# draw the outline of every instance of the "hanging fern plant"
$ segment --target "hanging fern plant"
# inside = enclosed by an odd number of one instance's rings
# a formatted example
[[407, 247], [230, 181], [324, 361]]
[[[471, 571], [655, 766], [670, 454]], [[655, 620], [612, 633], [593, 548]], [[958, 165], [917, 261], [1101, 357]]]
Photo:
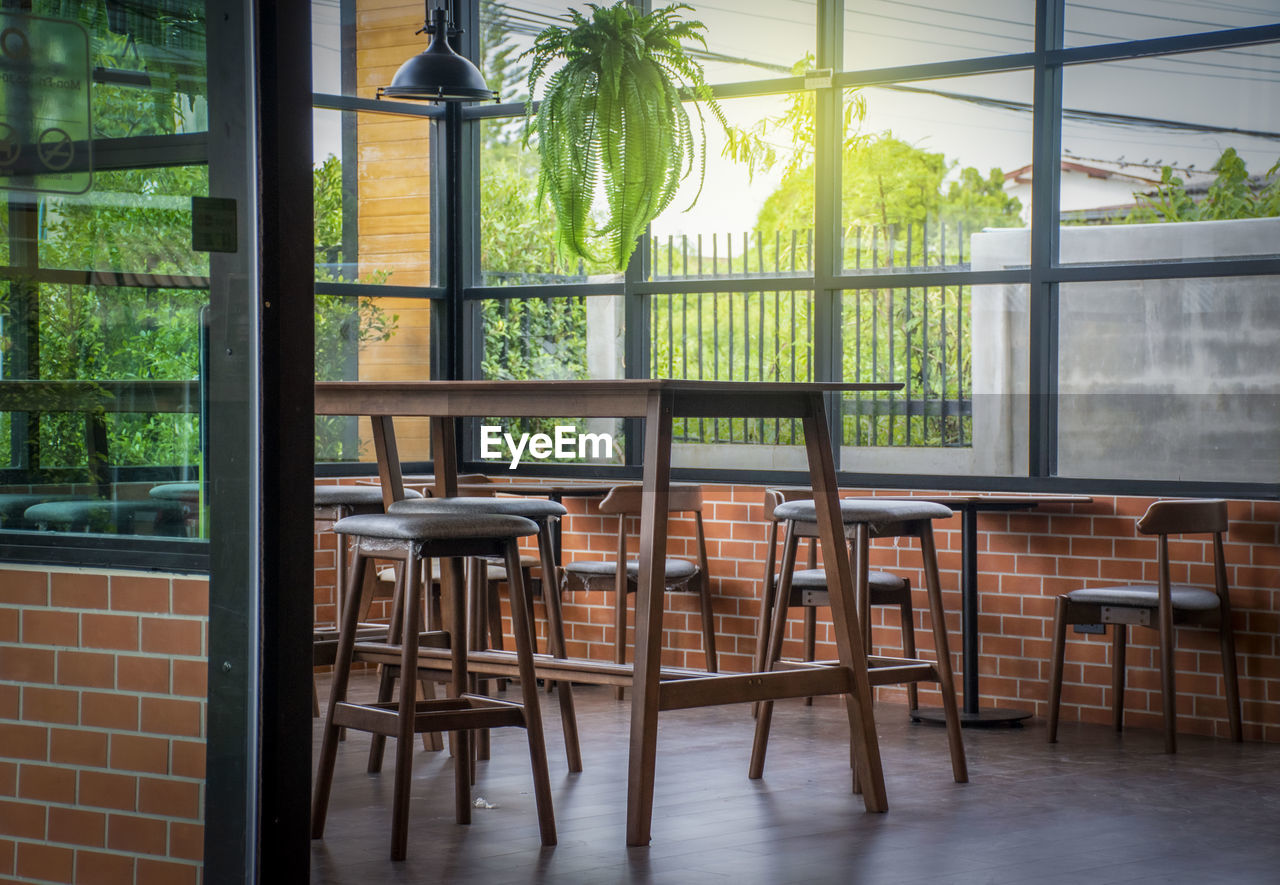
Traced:
[[[547, 196], [556, 214], [558, 246], [567, 253], [624, 269], [644, 228], [670, 204], [681, 182], [692, 172], [697, 157], [700, 191], [705, 165], [705, 133], [702, 102], [722, 125], [728, 127], [698, 64], [685, 50], [684, 43], [705, 43], [703, 23], [680, 19], [681, 3], [644, 14], [623, 1], [605, 8], [590, 4], [591, 17], [570, 9], [567, 26], [554, 25], [543, 30], [525, 55], [532, 56], [528, 78], [530, 94], [553, 61], [566, 62], [547, 79], [544, 95], [526, 130], [526, 143], [536, 130], [540, 155], [539, 194]], [[698, 123], [696, 133], [681, 101], [682, 87], [693, 97]], [[601, 192], [608, 210], [600, 226], [593, 224], [592, 207]], [[593, 246], [602, 239], [607, 251], [601, 256]]]

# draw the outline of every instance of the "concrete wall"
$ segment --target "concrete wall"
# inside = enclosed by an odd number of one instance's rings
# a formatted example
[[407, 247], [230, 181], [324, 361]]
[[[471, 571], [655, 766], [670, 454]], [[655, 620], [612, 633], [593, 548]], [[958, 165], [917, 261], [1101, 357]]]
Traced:
[[[1266, 482], [1280, 481], [1276, 439], [1280, 432], [1280, 374], [1275, 349], [1280, 337], [1280, 282], [1273, 278], [1211, 278], [1068, 284], [1060, 287], [1059, 473], [1066, 476]], [[974, 466], [980, 474], [1010, 473], [1025, 469], [1027, 444], [1028, 292], [1026, 286], [974, 286], [973, 291]], [[1196, 258], [1274, 254], [1280, 239], [1280, 218], [1230, 221], [1062, 228], [1062, 262], [1175, 261]], [[1024, 265], [1030, 235], [1028, 230], [988, 231], [973, 237], [973, 269], [984, 270]]]

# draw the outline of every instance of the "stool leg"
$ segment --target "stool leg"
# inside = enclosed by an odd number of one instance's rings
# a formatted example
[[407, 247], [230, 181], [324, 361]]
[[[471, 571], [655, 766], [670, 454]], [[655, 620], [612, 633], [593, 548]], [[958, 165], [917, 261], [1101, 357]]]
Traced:
[[[390, 623], [388, 631], [388, 641], [395, 642], [402, 631], [403, 617], [403, 602], [407, 569], [399, 566], [396, 570], [396, 580], [392, 603]], [[396, 675], [395, 668], [385, 665], [379, 665], [379, 686], [376, 701], [380, 703], [388, 703], [393, 698]], [[372, 733], [366, 771], [371, 774], [380, 772], [384, 756], [386, 739], [384, 735]], [[371, 567], [369, 571], [377, 571]]]
[[412, 674], [416, 674], [419, 638], [420, 581], [416, 563], [411, 555], [404, 569], [404, 588], [401, 615], [401, 671], [393, 802], [391, 860], [396, 861], [404, 860], [407, 853], [408, 824], [417, 698], [417, 681]]
[[[626, 573], [626, 564], [624, 559], [619, 558], [615, 582], [615, 649], [614, 657], [617, 664], [625, 664], [628, 584]], [[615, 691], [615, 699], [622, 700], [624, 693], [623, 686], [616, 686]]]
[[323, 729], [312, 808], [311, 835], [314, 840], [323, 837], [336, 757], [339, 729], [334, 723], [335, 706], [346, 701], [356, 629], [359, 614], [354, 584], [357, 575], [370, 564], [357, 547], [352, 574], [352, 584], [341, 619], [339, 637], [332, 682]]
[[1051, 651], [1050, 678], [1047, 718], [1047, 739], [1049, 743], [1056, 743], [1057, 735], [1064, 660], [1066, 627], [1069, 601], [1065, 596], [1059, 596], [1056, 601], [1055, 609], [1054, 628]]
[[[557, 658], [567, 658], [564, 635], [563, 620], [550, 520], [539, 523], [538, 547], [542, 571], [543, 598], [547, 613], [548, 646], [552, 655]], [[571, 773], [583, 771], [572, 686], [570, 680], [556, 680], [555, 684], [558, 695], [568, 769]]]
[[[468, 578], [473, 605], [470, 623], [470, 647], [477, 650], [486, 648], [491, 598], [486, 561], [481, 558], [472, 558], [467, 560]], [[490, 731], [486, 729], [477, 729], [472, 731], [473, 764], [471, 772], [471, 783], [475, 783], [474, 761], [488, 761], [490, 757]], [[472, 690], [483, 696], [489, 696], [493, 686], [492, 680], [472, 676], [471, 680]]]
[[[899, 605], [900, 617], [900, 627], [902, 638], [903, 657], [909, 659], [915, 659], [917, 655], [914, 632], [913, 609], [911, 598], [911, 586], [909, 580], [905, 583], [902, 600]], [[907, 686], [909, 709], [913, 711], [918, 709], [918, 688], [916, 682], [910, 682]]]
[[[462, 561], [458, 559], [442, 559], [441, 587], [446, 597], [445, 608], [449, 611], [451, 643], [452, 695], [461, 698], [469, 689], [467, 666], [468, 643], [466, 593], [461, 573]], [[455, 773], [455, 821], [460, 824], [469, 824], [471, 819], [471, 781], [472, 773], [470, 732], [464, 729], [451, 732], [450, 741], [454, 753]]]
[[[763, 672], [766, 668], [766, 658], [772, 610], [776, 600], [776, 587], [774, 586], [778, 524], [775, 519], [770, 524], [767, 536], [766, 558], [760, 609], [758, 618], [754, 665], [755, 672]], [[752, 717], [758, 716], [760, 703], [752, 703]]]
[[[803, 631], [803, 656], [806, 661], [813, 661], [816, 657], [816, 606], [805, 606], [804, 610]], [[812, 695], [804, 699], [805, 706], [811, 706], [813, 701]]]
[[506, 555], [509, 599], [513, 623], [513, 631], [520, 677], [523, 711], [529, 748], [541, 839], [543, 845], [555, 845], [557, 841], [538, 691], [532, 656], [531, 630], [522, 601], [524, 595], [518, 546], [513, 539], [508, 545]]
[[[785, 538], [781, 574], [774, 607], [766, 660], [760, 672], [768, 672], [780, 657], [783, 638], [786, 629], [787, 605], [790, 598], [792, 578], [795, 566], [797, 540], [792, 525], [788, 523]], [[770, 701], [762, 701], [759, 706], [748, 774], [750, 779], [762, 778], [774, 703]]]
[[968, 782], [966, 757], [962, 738], [944, 613], [932, 526], [931, 521], [924, 521], [920, 531], [920, 542], [937, 659], [937, 667], [954, 777], [956, 783]]
[[1113, 697], [1113, 726], [1116, 731], [1121, 731], [1123, 727], [1125, 680], [1125, 666], [1127, 631], [1127, 625], [1120, 623], [1112, 624], [1113, 638], [1112, 660], [1113, 672], [1113, 683], [1112, 687]]

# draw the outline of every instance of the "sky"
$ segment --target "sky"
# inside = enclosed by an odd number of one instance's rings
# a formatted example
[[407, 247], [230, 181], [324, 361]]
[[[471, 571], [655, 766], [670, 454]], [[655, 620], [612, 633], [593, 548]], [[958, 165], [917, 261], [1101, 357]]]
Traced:
[[[1157, 178], [1160, 163], [1206, 170], [1226, 146], [1238, 149], [1252, 173], [1262, 173], [1280, 158], [1280, 45], [1068, 67], [1064, 75], [1064, 154], [1076, 160], [1136, 164], [1134, 170]], [[868, 107], [863, 132], [888, 133], [964, 166], [1010, 170], [1031, 162], [1031, 71], [1019, 71], [909, 84], [911, 89], [867, 88], [863, 93]], [[1034, 0], [846, 0], [844, 52], [846, 70], [982, 57], [1032, 49]], [[815, 47], [815, 0], [706, 0], [686, 14], [707, 24], [708, 46], [702, 60], [710, 82], [737, 82], [781, 76]], [[1076, 46], [1280, 22], [1280, 0], [1067, 0], [1066, 45]], [[721, 158], [724, 134], [708, 126], [707, 173], [697, 205], [685, 212], [699, 182], [691, 179], [653, 228], [658, 234], [751, 228], [761, 205], [780, 179], [777, 169], [748, 178], [745, 168]], [[337, 92], [337, 0], [313, 0], [313, 70], [317, 92]], [[518, 45], [529, 45], [532, 35], [567, 9], [564, 0], [530, 0], [510, 4]], [[781, 97], [724, 101], [724, 111], [734, 125], [745, 126], [783, 109]], [[336, 112], [317, 115], [316, 158], [338, 150]]]

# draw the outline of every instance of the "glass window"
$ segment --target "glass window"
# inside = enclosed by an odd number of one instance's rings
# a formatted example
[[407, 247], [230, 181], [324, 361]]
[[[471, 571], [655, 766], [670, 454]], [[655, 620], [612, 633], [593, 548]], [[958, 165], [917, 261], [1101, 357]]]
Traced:
[[687, 19], [701, 21], [705, 26], [706, 47], [695, 44], [690, 47], [693, 57], [701, 63], [708, 83], [726, 83], [769, 79], [800, 72], [813, 66], [816, 28], [816, 3], [811, 0], [739, 0], [735, 2], [691, 0], [692, 11], [681, 11]]
[[1129, 0], [1125, 3], [1103, 3], [1066, 0], [1064, 45], [1068, 47], [1199, 33], [1224, 29], [1272, 24], [1277, 21], [1277, 8], [1274, 0], [1232, 0], [1224, 3], [1219, 0]]
[[844, 69], [864, 70], [1028, 52], [1034, 49], [1035, 0], [933, 0], [929, 2], [904, 2], [900, 0], [844, 0]]
[[843, 471], [972, 475], [1018, 475], [1026, 473], [1028, 287], [1017, 284], [852, 290], [842, 295], [843, 380], [902, 382], [902, 391], [845, 395], [842, 416], [842, 467]]
[[431, 285], [431, 122], [425, 118], [374, 113], [358, 113], [317, 110], [312, 113], [315, 122], [313, 164], [315, 196], [316, 282], [354, 282], [408, 286]]
[[1221, 278], [1070, 284], [1061, 287], [1059, 331], [1059, 474], [1082, 477], [1277, 483], [1280, 477], [1274, 442], [1280, 432], [1280, 383], [1274, 370], [1275, 343], [1280, 334], [1280, 309], [1276, 302], [1274, 277], [1226, 277]]
[[[1262, 46], [1069, 67], [1065, 70], [1061, 207], [1064, 225], [1060, 253], [1062, 263], [1161, 262], [1277, 254], [1277, 240], [1271, 226], [1249, 220], [1280, 215], [1280, 80], [1280, 43]], [[1110, 233], [1104, 237], [1090, 235], [1080, 227], [1106, 224]]]
[[[720, 102], [738, 148], [732, 151], [723, 128], [707, 114], [706, 129], [707, 140], [705, 173], [695, 164], [666, 210], [653, 221], [649, 275], [652, 279], [805, 274], [812, 272], [813, 205], [813, 95], [795, 92], [785, 96], [764, 96], [734, 99]], [[696, 127], [696, 113], [688, 109]]]
[[[487, 299], [477, 302], [483, 343], [480, 355], [480, 378], [502, 380], [566, 380], [617, 379], [626, 377], [624, 297], [599, 295], [518, 299]], [[563, 418], [511, 418], [496, 416], [472, 424], [478, 460], [511, 465], [515, 454], [505, 434], [518, 441], [523, 434], [544, 434], [560, 448], [551, 450], [549, 455], [539, 455], [536, 450], [525, 453], [523, 463], [566, 464], [571, 463], [622, 464], [625, 457], [625, 440], [620, 419], [567, 416]]]
[[1029, 253], [1031, 130], [1031, 72], [1014, 72], [846, 90], [845, 99], [853, 110], [845, 142], [842, 176], [842, 256], [846, 273], [883, 272], [888, 270], [989, 269], [1027, 265]]

